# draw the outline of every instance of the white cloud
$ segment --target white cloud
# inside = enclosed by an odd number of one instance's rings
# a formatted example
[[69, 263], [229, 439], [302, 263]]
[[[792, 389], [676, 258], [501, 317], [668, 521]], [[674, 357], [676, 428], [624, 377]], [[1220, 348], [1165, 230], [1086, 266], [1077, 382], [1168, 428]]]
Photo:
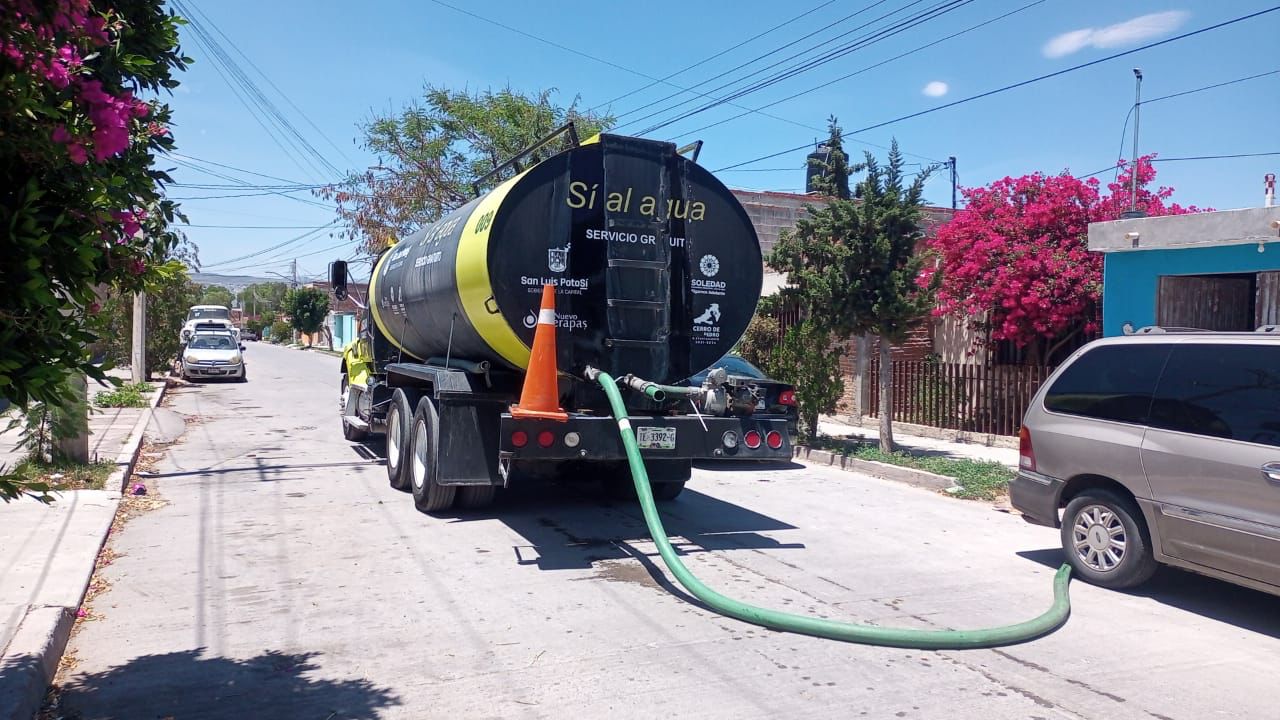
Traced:
[[947, 83], [940, 81], [931, 81], [925, 85], [922, 91], [926, 96], [933, 97], [942, 97], [948, 93], [949, 87]]
[[1175, 10], [1144, 15], [1101, 28], [1087, 28], [1069, 31], [1051, 38], [1043, 47], [1043, 54], [1050, 58], [1063, 57], [1088, 47], [1099, 48], [1115, 48], [1134, 44], [1176, 31], [1189, 17], [1190, 12]]

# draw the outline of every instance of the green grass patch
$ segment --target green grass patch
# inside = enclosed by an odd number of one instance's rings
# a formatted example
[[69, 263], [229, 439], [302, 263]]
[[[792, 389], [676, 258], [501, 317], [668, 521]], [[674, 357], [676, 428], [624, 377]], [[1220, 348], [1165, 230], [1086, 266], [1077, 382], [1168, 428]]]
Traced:
[[960, 488], [951, 494], [966, 499], [991, 500], [1007, 494], [1009, 482], [1014, 478], [1014, 472], [1002, 464], [995, 462], [916, 454], [900, 450], [890, 454], [882, 452], [877, 445], [852, 440], [824, 437], [820, 437], [810, 444], [814, 447], [858, 459], [879, 462], [917, 469], [954, 478]]
[[147, 408], [150, 403], [148, 397], [153, 388], [147, 383], [124, 384], [112, 390], [99, 392], [94, 396], [94, 404], [99, 407], [106, 408]]
[[114, 463], [105, 461], [85, 464], [62, 461], [47, 463], [28, 458], [17, 465], [12, 472], [27, 483], [42, 483], [48, 485], [50, 490], [103, 489], [108, 478], [117, 467]]

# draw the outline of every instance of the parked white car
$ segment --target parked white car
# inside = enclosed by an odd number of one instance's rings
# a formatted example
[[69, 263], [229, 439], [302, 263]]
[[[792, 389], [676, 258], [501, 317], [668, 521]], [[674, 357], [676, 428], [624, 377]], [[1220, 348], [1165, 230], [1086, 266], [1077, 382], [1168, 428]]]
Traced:
[[180, 336], [180, 341], [183, 345], [188, 343], [198, 330], [224, 330], [231, 333], [235, 339], [237, 346], [240, 342], [239, 331], [232, 323], [229, 310], [226, 306], [206, 305], [197, 305], [190, 308]]
[[240, 342], [229, 332], [195, 332], [182, 353], [181, 372], [183, 379], [232, 378], [240, 382], [248, 380]]

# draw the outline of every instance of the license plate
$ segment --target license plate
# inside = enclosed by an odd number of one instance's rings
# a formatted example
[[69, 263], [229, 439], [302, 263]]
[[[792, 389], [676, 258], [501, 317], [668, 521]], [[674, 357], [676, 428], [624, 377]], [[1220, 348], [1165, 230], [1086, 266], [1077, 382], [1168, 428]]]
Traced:
[[676, 427], [637, 427], [637, 441], [641, 449], [672, 450], [676, 448]]

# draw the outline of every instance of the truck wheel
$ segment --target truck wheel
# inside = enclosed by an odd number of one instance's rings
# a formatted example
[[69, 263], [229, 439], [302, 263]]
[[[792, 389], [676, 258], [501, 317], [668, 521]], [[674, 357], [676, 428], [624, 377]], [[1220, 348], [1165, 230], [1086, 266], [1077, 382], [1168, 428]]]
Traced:
[[353, 442], [360, 442], [366, 439], [368, 435], [367, 430], [355, 428], [348, 422], [346, 414], [346, 406], [350, 391], [347, 373], [341, 374], [340, 389], [340, 409], [342, 426], [344, 439]]
[[1093, 489], [1078, 495], [1067, 504], [1061, 526], [1061, 538], [1065, 554], [1075, 573], [1088, 582], [1111, 589], [1131, 588], [1148, 580], [1157, 568], [1141, 511], [1132, 501], [1104, 489]]
[[424, 397], [419, 400], [417, 410], [413, 417], [411, 450], [406, 455], [406, 473], [411, 479], [411, 488], [416, 506], [421, 512], [431, 513], [449, 509], [455, 501], [456, 486], [443, 486], [438, 483], [439, 421], [437, 412], [430, 398]]
[[413, 403], [418, 401], [418, 394], [412, 390], [399, 388], [394, 391], [388, 411], [386, 438], [387, 460], [386, 464], [390, 487], [399, 490], [408, 490], [411, 484], [407, 468], [412, 436]]
[[469, 509], [479, 509], [489, 506], [494, 501], [496, 493], [496, 487], [492, 485], [482, 486], [461, 486], [457, 488], [457, 503], [460, 508]]
[[651, 483], [651, 491], [656, 501], [668, 501], [676, 499], [683, 491], [685, 487], [686, 482], [666, 482], [662, 483]]
[[[655, 500], [665, 501], [675, 499], [683, 490], [686, 482], [692, 475], [692, 460], [645, 460], [645, 466], [650, 482], [650, 488]], [[618, 464], [610, 463], [604, 482], [613, 497], [626, 500], [633, 500], [637, 498], [633, 479], [631, 475], [629, 464], [624, 461]]]

